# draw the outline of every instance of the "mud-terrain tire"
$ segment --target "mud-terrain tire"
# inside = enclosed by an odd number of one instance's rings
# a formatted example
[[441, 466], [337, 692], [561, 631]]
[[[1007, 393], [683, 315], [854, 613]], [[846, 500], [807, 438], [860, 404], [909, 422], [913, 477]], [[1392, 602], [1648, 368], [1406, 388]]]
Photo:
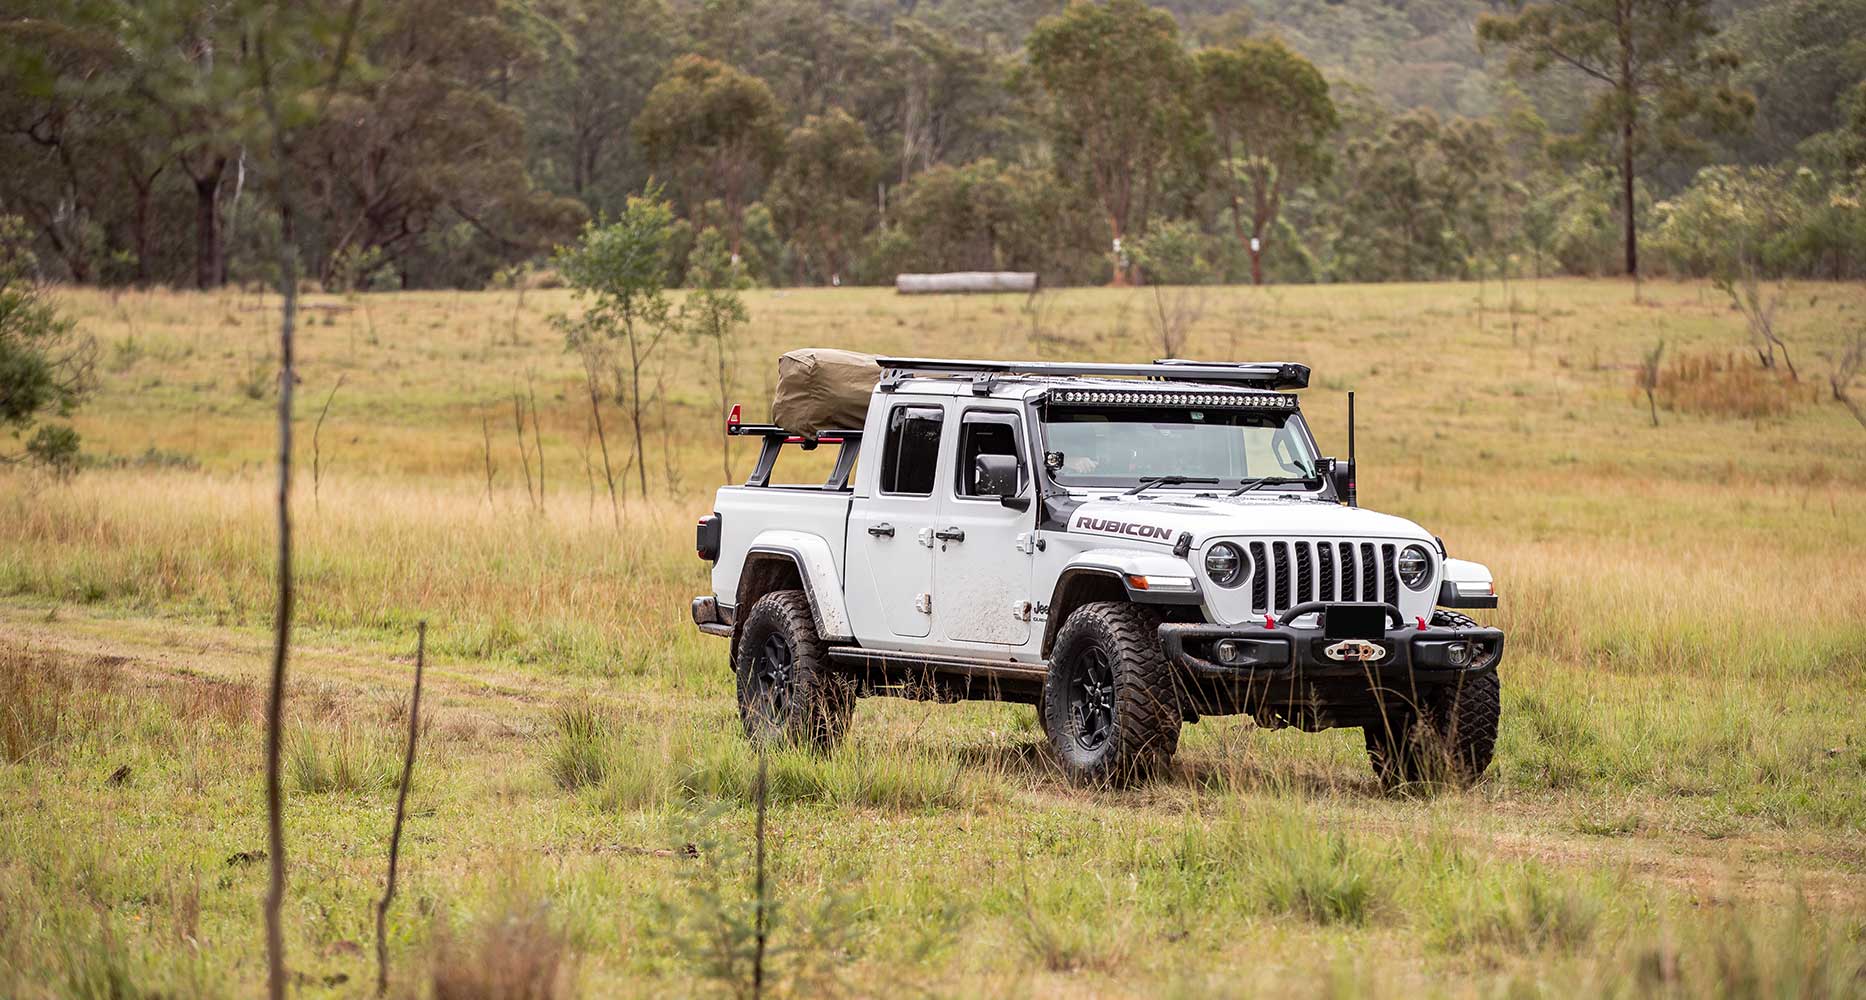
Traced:
[[[1493, 759], [1500, 717], [1500, 682], [1495, 670], [1464, 677], [1459, 683], [1439, 686], [1423, 692], [1416, 712], [1382, 725], [1364, 726], [1364, 740], [1372, 767], [1384, 786], [1391, 788], [1415, 782], [1438, 781], [1467, 786], [1480, 778]], [[1434, 627], [1463, 628], [1478, 627], [1477, 621], [1457, 612], [1438, 610], [1430, 620]]]
[[774, 591], [759, 599], [740, 625], [735, 670], [739, 713], [746, 736], [755, 742], [789, 743], [826, 752], [832, 750], [847, 731], [856, 701], [852, 683], [831, 670], [826, 644], [819, 638], [807, 597], [799, 590]]
[[1053, 749], [1070, 779], [1088, 785], [1121, 787], [1142, 779], [1168, 765], [1177, 748], [1182, 712], [1171, 669], [1162, 652], [1157, 633], [1161, 618], [1151, 610], [1121, 602], [1096, 602], [1078, 607], [1062, 626], [1054, 644], [1043, 695], [1044, 727]]

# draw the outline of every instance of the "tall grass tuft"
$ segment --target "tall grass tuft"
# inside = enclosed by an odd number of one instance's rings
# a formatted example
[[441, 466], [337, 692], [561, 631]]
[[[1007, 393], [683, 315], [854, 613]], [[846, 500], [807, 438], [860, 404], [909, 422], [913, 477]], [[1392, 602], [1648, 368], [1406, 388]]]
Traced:
[[1490, 945], [1513, 953], [1530, 954], [1551, 950], [1571, 952], [1590, 942], [1605, 907], [1602, 900], [1574, 882], [1555, 878], [1532, 864], [1464, 880], [1463, 885], [1437, 894], [1442, 903], [1432, 918], [1434, 942], [1449, 952]]
[[15, 765], [41, 755], [80, 724], [99, 715], [107, 707], [101, 697], [114, 687], [118, 671], [114, 662], [99, 660], [80, 665], [56, 656], [8, 646], [0, 648], [0, 760]]
[[561, 788], [572, 791], [599, 784], [613, 771], [615, 748], [610, 740], [613, 727], [610, 717], [602, 711], [585, 703], [560, 706], [553, 715], [553, 731], [546, 748], [546, 769], [553, 781]]
[[393, 787], [396, 781], [396, 769], [393, 756], [380, 738], [362, 734], [346, 725], [334, 731], [324, 731], [302, 728], [295, 733], [286, 749], [285, 769], [295, 789], [308, 794], [343, 793], [378, 793]]
[[21, 763], [36, 755], [57, 739], [66, 706], [71, 696], [72, 682], [63, 669], [48, 659], [29, 655], [21, 650], [0, 649], [0, 757], [10, 764]]
[[1856, 912], [1842, 916], [1821, 916], [1800, 899], [1784, 907], [1766, 908], [1750, 903], [1668, 925], [1642, 936], [1593, 969], [1589, 981], [1579, 984], [1572, 994], [1608, 997], [1710, 998], [1714, 1000], [1764, 1000], [1768, 998], [1836, 998], [1866, 995], [1866, 927]]
[[461, 936], [443, 921], [436, 928], [430, 981], [434, 1000], [552, 1000], [573, 995], [568, 967], [569, 949], [563, 932], [554, 924], [545, 905], [512, 907], [489, 915]]
[[1380, 896], [1379, 865], [1371, 855], [1340, 832], [1316, 830], [1299, 812], [1280, 812], [1264, 819], [1234, 821], [1234, 838], [1228, 846], [1236, 863], [1242, 865], [1259, 904], [1272, 913], [1294, 915], [1319, 924], [1360, 924], [1370, 916]]

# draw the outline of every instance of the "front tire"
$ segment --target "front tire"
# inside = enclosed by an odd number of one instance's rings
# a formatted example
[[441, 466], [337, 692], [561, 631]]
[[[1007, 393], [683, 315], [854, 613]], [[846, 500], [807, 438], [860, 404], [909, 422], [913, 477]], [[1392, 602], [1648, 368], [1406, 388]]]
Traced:
[[[1461, 678], [1458, 683], [1425, 690], [1415, 712], [1382, 725], [1364, 726], [1364, 739], [1371, 766], [1385, 787], [1391, 788], [1410, 783], [1440, 781], [1465, 787], [1479, 780], [1492, 761], [1500, 722], [1500, 681], [1494, 669]], [[1457, 628], [1478, 626], [1472, 618], [1455, 612], [1441, 610], [1433, 613], [1433, 626]]]
[[846, 733], [853, 713], [855, 697], [851, 683], [831, 671], [826, 644], [818, 637], [808, 600], [800, 590], [770, 592], [756, 602], [740, 627], [735, 667], [738, 707], [744, 732], [753, 742], [805, 745], [825, 753], [833, 749]]
[[1126, 786], [1165, 767], [1176, 752], [1182, 713], [1170, 668], [1161, 651], [1158, 638], [1159, 617], [1151, 611], [1123, 602], [1096, 602], [1075, 609], [1057, 635], [1041, 702], [1045, 732], [1070, 779], [1090, 785]]

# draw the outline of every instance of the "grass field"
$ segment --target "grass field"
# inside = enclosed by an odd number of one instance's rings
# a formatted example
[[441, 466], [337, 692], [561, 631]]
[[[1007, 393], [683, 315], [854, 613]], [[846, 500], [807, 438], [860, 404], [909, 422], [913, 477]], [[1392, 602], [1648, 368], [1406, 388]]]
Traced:
[[[1083, 792], [1056, 777], [1028, 707], [864, 701], [845, 749], [825, 760], [786, 751], [770, 761], [775, 993], [1110, 996], [1308, 994], [1859, 996], [1866, 987], [1866, 430], [1829, 398], [1826, 353], [1866, 323], [1866, 286], [1799, 285], [1777, 317], [1804, 376], [1795, 384], [1755, 370], [1740, 316], [1702, 286], [1556, 281], [1516, 284], [1510, 311], [1496, 283], [1171, 291], [1068, 290], [1023, 298], [901, 298], [880, 290], [756, 291], [734, 394], [762, 419], [778, 351], [807, 344], [944, 355], [1136, 360], [1157, 356], [1160, 302], [1199, 314], [1178, 354], [1308, 361], [1317, 373], [1303, 404], [1327, 451], [1343, 450], [1344, 390], [1359, 390], [1362, 502], [1415, 519], [1497, 573], [1503, 607], [1479, 616], [1509, 631], [1502, 740], [1489, 779], [1467, 792], [1382, 795], [1353, 730], [1308, 735], [1215, 718], [1188, 729], [1175, 773], [1134, 792]], [[690, 533], [721, 477], [717, 405], [700, 348], [671, 338], [653, 372], [641, 496], [621, 410], [604, 413], [624, 502], [618, 528], [607, 501], [580, 368], [546, 320], [569, 296], [538, 291], [312, 297], [301, 347], [296, 495], [300, 593], [287, 751], [288, 951], [300, 996], [350, 996], [373, 991], [373, 898], [380, 893], [418, 620], [430, 623], [425, 723], [391, 931], [394, 993], [443, 997], [730, 993], [743, 982], [754, 759], [737, 735], [724, 642], [695, 634], [685, 603], [707, 585]], [[0, 996], [249, 996], [263, 986], [261, 726], [272, 574], [274, 296], [69, 291], [58, 300], [101, 344], [102, 389], [77, 419], [92, 466], [68, 483], [0, 470]], [[1656, 428], [1635, 379], [1641, 357], [1665, 340]], [[522, 465], [513, 394], [537, 401]]]

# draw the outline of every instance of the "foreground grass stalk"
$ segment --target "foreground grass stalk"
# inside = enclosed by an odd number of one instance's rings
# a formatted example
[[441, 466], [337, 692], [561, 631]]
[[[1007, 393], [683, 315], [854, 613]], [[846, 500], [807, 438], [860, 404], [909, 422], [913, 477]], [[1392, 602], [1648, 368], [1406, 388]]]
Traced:
[[758, 775], [756, 791], [755, 870], [755, 946], [753, 970], [753, 999], [762, 998], [768, 931], [768, 906], [765, 865], [767, 795], [767, 754], [761, 746], [758, 758]]
[[[279, 374], [277, 529], [277, 595], [274, 619], [274, 639], [266, 718], [265, 776], [267, 809], [269, 878], [265, 907], [268, 965], [268, 995], [274, 1000], [282, 1000], [287, 990], [281, 912], [286, 880], [280, 781], [283, 706], [293, 604], [290, 506], [294, 364], [294, 326], [297, 302], [297, 264], [293, 234], [293, 210], [285, 178], [279, 179], [278, 207], [282, 228], [279, 265], [283, 297], [281, 329], [281, 369]], [[264, 92], [281, 163], [286, 162], [285, 146], [268, 79]], [[266, 58], [261, 34], [260, 60], [262, 67]]]
[[388, 984], [388, 966], [386, 936], [386, 914], [395, 894], [400, 840], [404, 822], [407, 797], [415, 761], [419, 727], [419, 709], [425, 658], [426, 621], [418, 622], [417, 660], [409, 713], [409, 732], [391, 834], [385, 891], [376, 908], [376, 925], [378, 970], [377, 991], [379, 996], [386, 995]]

